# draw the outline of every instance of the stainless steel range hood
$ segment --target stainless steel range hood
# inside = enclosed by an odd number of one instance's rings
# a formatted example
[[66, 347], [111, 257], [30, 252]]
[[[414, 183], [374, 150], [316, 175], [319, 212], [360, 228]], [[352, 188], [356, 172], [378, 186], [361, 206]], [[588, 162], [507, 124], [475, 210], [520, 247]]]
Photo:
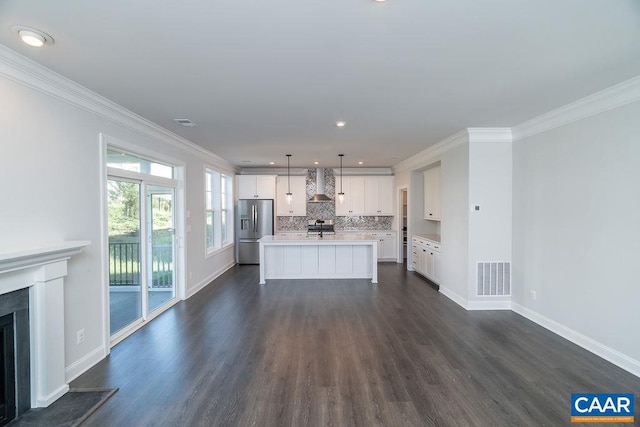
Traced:
[[332, 202], [333, 200], [325, 194], [324, 168], [316, 168], [316, 193], [308, 202]]

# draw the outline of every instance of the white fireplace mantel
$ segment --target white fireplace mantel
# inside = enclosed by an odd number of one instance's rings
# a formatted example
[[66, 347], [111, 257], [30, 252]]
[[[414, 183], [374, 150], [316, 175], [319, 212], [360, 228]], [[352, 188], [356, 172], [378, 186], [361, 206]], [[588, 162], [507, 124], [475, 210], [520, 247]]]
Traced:
[[65, 376], [64, 304], [63, 278], [67, 275], [67, 260], [91, 243], [88, 241], [62, 241], [7, 247], [0, 247], [0, 295], [29, 287], [29, 311], [31, 394], [31, 407], [45, 407], [52, 403], [67, 392], [69, 388]]

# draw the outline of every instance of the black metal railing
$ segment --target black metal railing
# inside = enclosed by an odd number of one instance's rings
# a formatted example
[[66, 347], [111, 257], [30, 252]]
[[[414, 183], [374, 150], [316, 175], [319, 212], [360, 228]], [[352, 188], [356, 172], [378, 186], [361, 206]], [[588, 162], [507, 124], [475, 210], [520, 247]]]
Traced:
[[[110, 271], [110, 286], [137, 286], [141, 284], [140, 259], [140, 243], [109, 243]], [[173, 251], [171, 246], [154, 246], [152, 249], [152, 288], [171, 288], [173, 285]]]

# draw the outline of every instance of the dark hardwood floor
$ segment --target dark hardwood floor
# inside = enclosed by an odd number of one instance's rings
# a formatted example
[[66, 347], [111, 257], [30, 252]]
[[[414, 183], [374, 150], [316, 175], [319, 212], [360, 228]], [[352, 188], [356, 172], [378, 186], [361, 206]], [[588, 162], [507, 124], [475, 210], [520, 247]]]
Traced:
[[640, 420], [640, 379], [509, 311], [467, 312], [437, 292], [415, 273], [407, 272], [402, 264], [379, 264], [379, 286], [373, 287], [368, 280], [340, 280], [270, 281], [264, 286], [258, 286], [258, 266], [236, 266], [190, 299], [179, 303], [111, 350], [111, 355], [72, 383], [71, 387], [120, 387], [119, 391], [86, 422], [90, 426], [201, 426], [236, 425], [280, 426], [329, 425], [337, 426], [406, 425], [553, 426], [570, 425], [570, 394], [578, 392], [607, 393], [636, 393], [636, 420]]

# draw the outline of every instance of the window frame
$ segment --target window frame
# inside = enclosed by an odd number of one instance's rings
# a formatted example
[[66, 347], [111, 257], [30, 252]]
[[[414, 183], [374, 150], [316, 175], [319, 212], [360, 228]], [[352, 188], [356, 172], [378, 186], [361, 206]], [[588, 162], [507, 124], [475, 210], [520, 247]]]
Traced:
[[[205, 166], [204, 177], [205, 182], [204, 195], [204, 233], [205, 255], [209, 256], [218, 252], [234, 244], [234, 235], [233, 230], [234, 218], [233, 195], [233, 176], [219, 171], [209, 166]], [[226, 222], [224, 229], [225, 233], [223, 234], [223, 216]], [[211, 218], [211, 227], [209, 224], [209, 218]], [[225, 240], [221, 240], [224, 235]]]

